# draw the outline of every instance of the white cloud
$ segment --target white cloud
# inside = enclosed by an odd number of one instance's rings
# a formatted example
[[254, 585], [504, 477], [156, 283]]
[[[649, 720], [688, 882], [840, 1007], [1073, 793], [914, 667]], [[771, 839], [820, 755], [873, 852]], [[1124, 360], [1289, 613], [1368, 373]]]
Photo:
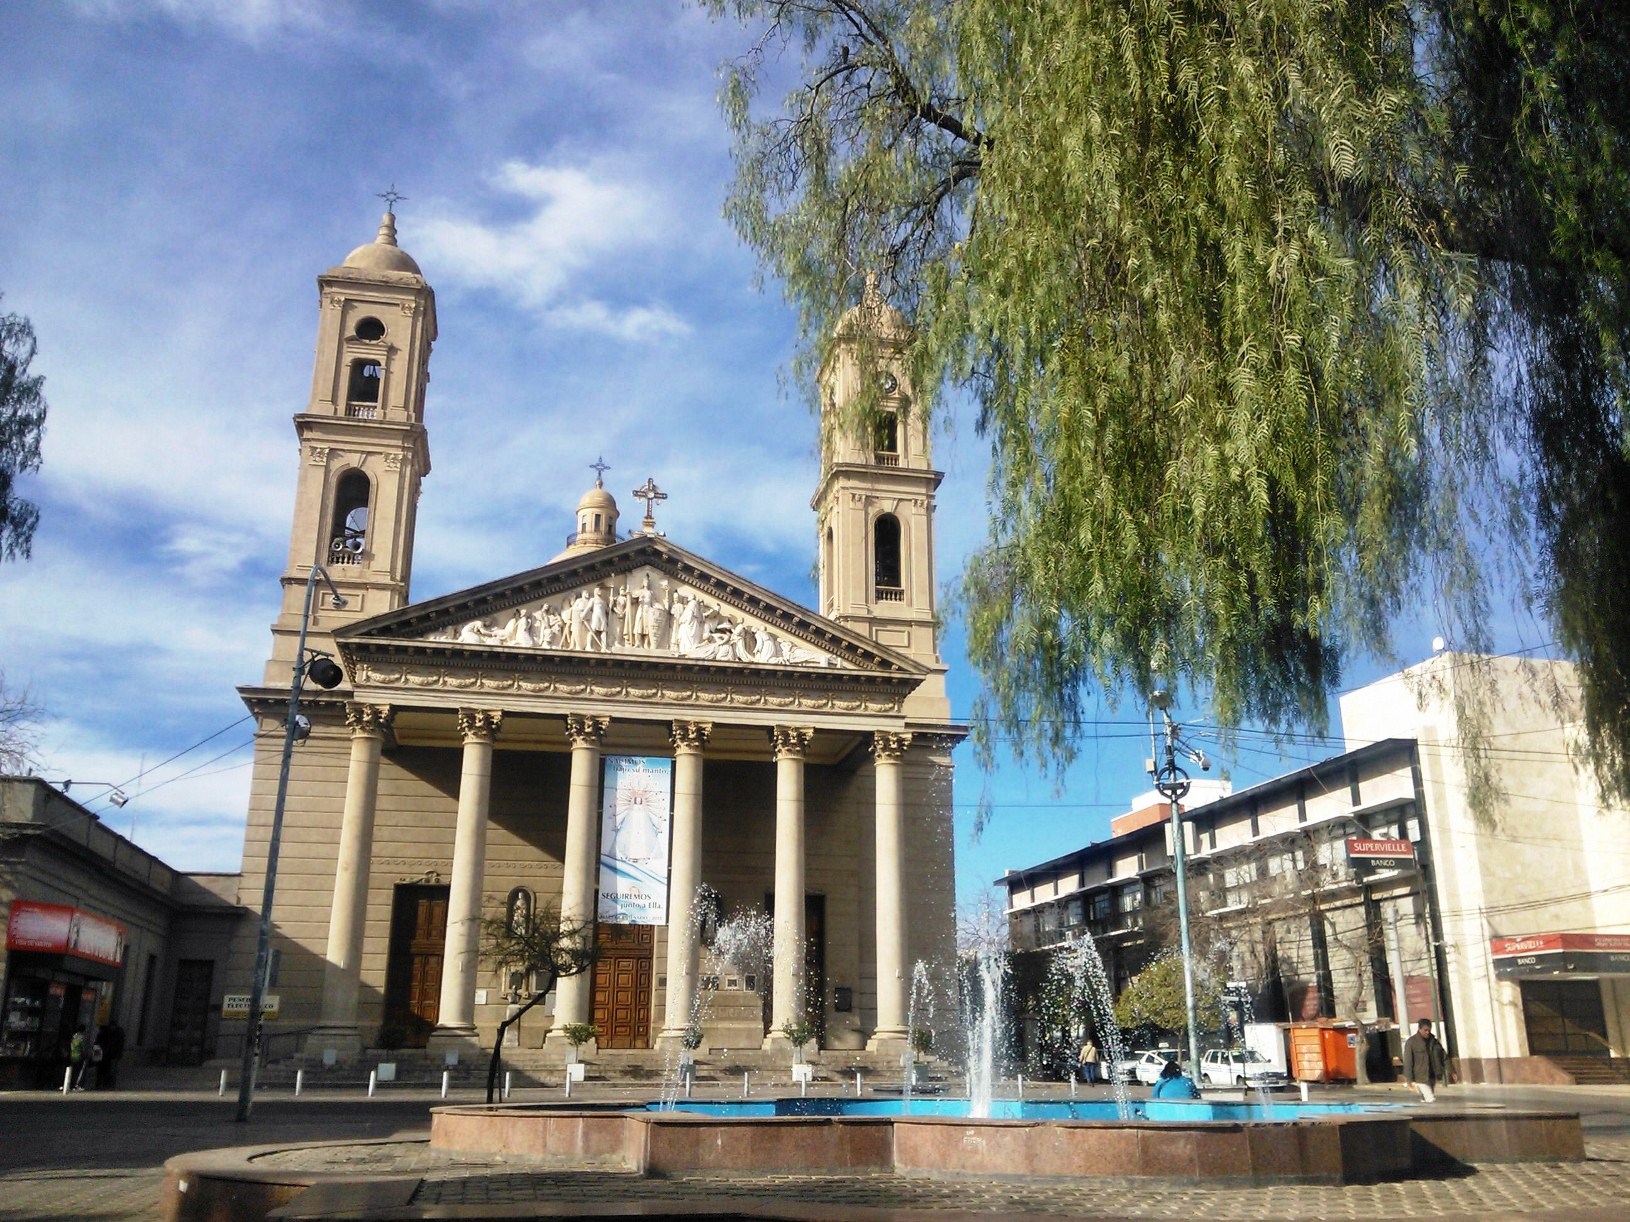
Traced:
[[602, 333], [628, 340], [646, 340], [686, 333], [687, 325], [665, 305], [646, 303], [618, 308], [590, 294], [583, 282], [612, 274], [620, 260], [667, 241], [673, 231], [654, 204], [656, 192], [619, 174], [608, 161], [583, 166], [536, 164], [511, 159], [491, 178], [491, 186], [499, 193], [523, 200], [527, 214], [512, 222], [486, 222], [435, 209], [415, 226], [414, 244], [428, 273], [439, 284], [496, 291], [544, 317], [549, 323]]
[[122, 19], [138, 18], [157, 12], [184, 25], [217, 27], [249, 43], [257, 43], [270, 36], [287, 32], [306, 32], [326, 28], [333, 6], [317, 0], [74, 0], [75, 8], [92, 17]]

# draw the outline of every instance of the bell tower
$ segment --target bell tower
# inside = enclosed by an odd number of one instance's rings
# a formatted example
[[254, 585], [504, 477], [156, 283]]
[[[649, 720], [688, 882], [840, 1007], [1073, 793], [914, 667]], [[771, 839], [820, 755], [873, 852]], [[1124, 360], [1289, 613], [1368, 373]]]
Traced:
[[431, 470], [424, 414], [430, 352], [437, 333], [434, 294], [414, 260], [397, 245], [394, 213], [386, 211], [375, 238], [318, 277], [319, 309], [314, 377], [309, 403], [294, 419], [299, 446], [299, 472], [280, 616], [273, 626], [273, 651], [266, 670], [267, 684], [285, 684], [293, 660], [311, 565], [321, 563], [347, 601], [338, 609], [321, 589], [313, 604], [309, 642], [322, 649], [322, 638], [341, 625], [402, 607], [408, 601], [420, 480]]
[[817, 377], [821, 403], [821, 477], [812, 505], [818, 516], [820, 613], [932, 668], [936, 674], [913, 695], [913, 714], [944, 719], [948, 714], [937, 636], [933, 524], [936, 492], [943, 475], [931, 467], [926, 404], [916, 395], [903, 359], [910, 332], [906, 319], [883, 299], [874, 277], [869, 276], [860, 303], [845, 313], [838, 326], [834, 348]]

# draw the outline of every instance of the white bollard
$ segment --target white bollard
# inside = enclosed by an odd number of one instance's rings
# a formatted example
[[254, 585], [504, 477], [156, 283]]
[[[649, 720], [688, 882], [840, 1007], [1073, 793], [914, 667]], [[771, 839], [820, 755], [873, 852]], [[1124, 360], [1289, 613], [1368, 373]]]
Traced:
[[1305, 1081], [1299, 1083], [1301, 1101], [1306, 1104], [1309, 1100], [1309, 1090], [1308, 1085]]
[[1076, 1098], [1076, 1079], [1072, 1074], [1069, 1086], [1070, 1092], [1070, 1096], [1072, 1100]]
[[65, 1095], [69, 1093], [71, 1089], [73, 1071], [73, 1067], [69, 1066], [65, 1070], [63, 1082], [62, 1091]]
[[1025, 1077], [1020, 1073], [1017, 1077], [1017, 1093], [1018, 1099], [1022, 1101], [1024, 1097], [1025, 1083]]
[[809, 1080], [808, 1076], [800, 1076], [799, 1080], [800, 1090], [800, 1097], [807, 1097], [807, 1093]]
[[370, 1098], [374, 1097], [377, 1083], [377, 1070], [370, 1070], [367, 1091], [367, 1096]]
[[502, 1095], [503, 1101], [508, 1101], [510, 1097], [512, 1084], [512, 1075], [511, 1071], [506, 1071], [504, 1077], [504, 1082]]
[[227, 1070], [223, 1069], [220, 1074], [218, 1090], [218, 1095], [224, 1096], [226, 1092], [227, 1080]]
[[303, 1079], [304, 1069], [297, 1069], [294, 1087], [294, 1093], [295, 1097], [299, 1097], [302, 1092], [303, 1086]]
[[444, 1069], [441, 1080], [441, 1087], [440, 1096], [443, 1100], [447, 1097], [450, 1079], [450, 1071]]
[[749, 1071], [743, 1071], [742, 1093], [742, 1097], [747, 1098], [749, 1094]]
[[565, 1097], [569, 1099], [572, 1094], [572, 1083], [573, 1079], [568, 1067], [568, 1071], [565, 1076]]
[[862, 1073], [858, 1069], [855, 1074], [855, 1089], [857, 1098], [861, 1097], [862, 1091]]
[[694, 1076], [693, 1072], [687, 1072], [684, 1079], [684, 1090], [685, 1098], [689, 1100], [692, 1096], [692, 1091], [694, 1080]]

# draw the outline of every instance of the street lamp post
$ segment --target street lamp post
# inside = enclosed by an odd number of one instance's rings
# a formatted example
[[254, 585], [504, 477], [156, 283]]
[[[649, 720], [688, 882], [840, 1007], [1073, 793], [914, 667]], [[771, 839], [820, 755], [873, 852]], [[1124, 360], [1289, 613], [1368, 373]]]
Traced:
[[[1191, 790], [1188, 775], [1175, 761], [1179, 744], [1179, 728], [1169, 715], [1171, 699], [1167, 692], [1155, 691], [1150, 702], [1162, 713], [1165, 729], [1164, 762], [1157, 767], [1154, 757], [1150, 761], [1156, 789], [1170, 804], [1170, 820], [1185, 1001], [1185, 1011], [1191, 1071], [1198, 1082], [1201, 1073], [1186, 873], [1186, 843], [1182, 824], [1180, 800]], [[1202, 752], [1185, 747], [1185, 755], [1209, 770], [1209, 762]]]
[[241, 1065], [236, 1122], [247, 1122], [253, 1098], [255, 1064], [258, 1053], [270, 954], [270, 931], [281, 835], [293, 747], [299, 735], [299, 701], [304, 681], [308, 676], [319, 686], [330, 690], [344, 678], [342, 670], [326, 653], [307, 650], [306, 643], [316, 586], [319, 579], [328, 587], [333, 608], [343, 608], [347, 603], [321, 565], [313, 564], [306, 588], [287, 711], [277, 791], [268, 848], [255, 963]]

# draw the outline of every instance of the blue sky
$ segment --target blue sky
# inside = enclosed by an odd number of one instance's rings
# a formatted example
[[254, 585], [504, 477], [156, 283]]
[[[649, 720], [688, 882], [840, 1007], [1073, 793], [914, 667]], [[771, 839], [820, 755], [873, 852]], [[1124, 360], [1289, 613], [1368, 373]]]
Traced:
[[[374, 234], [383, 189], [397, 185], [400, 237], [437, 291], [440, 327], [427, 410], [433, 462], [420, 505], [413, 597], [420, 600], [539, 565], [555, 553], [599, 454], [627, 516], [629, 491], [651, 474], [668, 493], [660, 524], [675, 541], [807, 605], [813, 602], [815, 427], [800, 395], [782, 385], [795, 334], [776, 285], [754, 290], [754, 261], [719, 215], [731, 162], [715, 96], [718, 68], [748, 37], [677, 0], [594, 3], [322, 3], [317, 0], [10, 0], [0, 12], [0, 305], [34, 320], [51, 408], [42, 473], [24, 485], [43, 510], [32, 561], [0, 568], [0, 667], [45, 706], [44, 776], [123, 783], [134, 799], [122, 812], [92, 801], [114, 828], [184, 869], [236, 869], [249, 779], [247, 721], [158, 767], [245, 714], [234, 687], [259, 680], [277, 602], [297, 470], [292, 418], [309, 395], [317, 308], [314, 277]], [[984, 777], [962, 750], [957, 789], [959, 888], [965, 899], [1000, 873], [1097, 839], [1147, 782], [1138, 712], [1102, 709], [1064, 786], [1016, 765]], [[940, 426], [939, 581], [951, 581], [984, 531], [985, 445], [953, 411]], [[1236, 783], [1253, 784], [1323, 752], [1253, 753], [1234, 761]], [[968, 715], [974, 690], [954, 624], [943, 642], [956, 715]], [[991, 800], [993, 823], [977, 843], [969, 834], [980, 797]]]

